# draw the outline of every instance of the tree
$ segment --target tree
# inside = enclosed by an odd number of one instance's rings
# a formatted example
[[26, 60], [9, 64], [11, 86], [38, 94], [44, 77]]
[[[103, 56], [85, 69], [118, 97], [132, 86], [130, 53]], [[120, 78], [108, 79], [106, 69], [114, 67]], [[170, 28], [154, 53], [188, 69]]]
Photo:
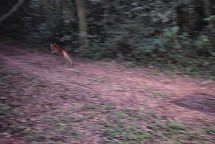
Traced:
[[1, 17], [0, 18], [0, 23], [7, 19], [7, 18], [15, 12], [24, 4], [25, 0], [19, 0], [16, 4], [15, 6], [14, 4], [14, 6], [9, 12], [5, 14]]
[[88, 45], [87, 30], [86, 16], [85, 1], [83, 0], [76, 0], [77, 11], [78, 15], [79, 23], [79, 34], [80, 52], [83, 52], [84, 50]]
[[210, 9], [211, 4], [210, 0], [203, 0], [204, 6], [204, 12], [206, 17], [210, 17], [211, 15], [211, 7]]

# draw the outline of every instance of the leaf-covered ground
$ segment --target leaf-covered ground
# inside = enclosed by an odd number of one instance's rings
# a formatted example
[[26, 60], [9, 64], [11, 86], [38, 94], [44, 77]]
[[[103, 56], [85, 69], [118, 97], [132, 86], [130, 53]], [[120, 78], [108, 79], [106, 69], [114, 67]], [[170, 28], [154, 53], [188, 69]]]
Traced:
[[188, 76], [180, 76], [172, 74], [165, 74], [158, 71], [144, 68], [127, 68], [121, 65], [111, 62], [98, 62], [87, 60], [76, 62], [74, 68], [65, 66], [62, 58], [49, 53], [30, 49], [17, 48], [11, 45], [1, 44], [0, 47], [0, 143], [5, 144], [106, 144], [104, 143], [117, 144], [123, 143], [134, 144], [213, 144], [215, 140], [215, 83], [212, 81], [192, 78]]

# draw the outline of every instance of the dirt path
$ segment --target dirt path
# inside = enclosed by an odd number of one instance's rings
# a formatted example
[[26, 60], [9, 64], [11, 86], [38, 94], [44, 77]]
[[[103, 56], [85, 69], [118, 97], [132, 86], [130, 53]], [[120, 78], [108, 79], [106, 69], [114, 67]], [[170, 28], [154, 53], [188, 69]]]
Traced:
[[[154, 70], [135, 68], [129, 69], [114, 63], [85, 61], [80, 62], [76, 62], [74, 68], [69, 67], [64, 65], [63, 59], [57, 56], [29, 49], [22, 49], [10, 45], [2, 44], [0, 46], [0, 64], [8, 68], [12, 68], [21, 73], [27, 74], [43, 81], [43, 86], [38, 88], [34, 86], [34, 82], [28, 79], [29, 84], [24, 91], [25, 95], [29, 94], [33, 97], [37, 97], [35, 102], [28, 103], [28, 109], [24, 108], [22, 109], [29, 115], [26, 117], [38, 116], [41, 111], [42, 113], [41, 107], [37, 108], [37, 103], [45, 103], [40, 105], [46, 107], [48, 103], [52, 109], [60, 109], [65, 112], [70, 109], [72, 104], [73, 109], [77, 109], [74, 106], [80, 107], [80, 104], [88, 104], [111, 105], [118, 109], [124, 108], [145, 109], [154, 111], [158, 116], [163, 117], [169, 120], [182, 121], [192, 125], [214, 125], [215, 119], [215, 82], [211, 81], [206, 81], [194, 79], [184, 75], [184, 77], [175, 75], [170, 76]], [[101, 143], [101, 135], [87, 131], [90, 133], [84, 133], [82, 139], [82, 143], [96, 143]], [[93, 111], [89, 118], [89, 119], [93, 117], [94, 120], [89, 120], [87, 125], [100, 121], [97, 119], [102, 119], [97, 112]], [[14, 137], [9, 136], [9, 140], [5, 135], [3, 139], [6, 143], [14, 143], [8, 141], [13, 141]], [[70, 143], [81, 143], [74, 141]], [[48, 110], [44, 112], [50, 114]], [[50, 100], [54, 97], [54, 101]], [[76, 117], [79, 117], [78, 113]]]

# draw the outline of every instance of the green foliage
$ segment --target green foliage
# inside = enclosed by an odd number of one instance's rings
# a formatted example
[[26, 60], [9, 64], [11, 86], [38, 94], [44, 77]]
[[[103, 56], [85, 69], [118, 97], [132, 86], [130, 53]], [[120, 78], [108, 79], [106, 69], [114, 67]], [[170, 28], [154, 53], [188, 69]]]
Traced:
[[209, 126], [209, 127], [205, 129], [206, 133], [211, 134], [215, 134], [215, 125], [213, 125]]
[[206, 21], [213, 22], [214, 24], [215, 20], [215, 15], [213, 15], [209, 17], [204, 19]]
[[110, 140], [108, 141], [116, 141], [114, 142], [120, 141], [124, 143], [126, 142], [133, 143], [138, 143], [144, 140], [145, 139], [152, 137], [150, 135], [150, 134], [145, 133], [137, 128], [122, 128], [115, 126], [111, 126], [107, 128], [106, 127], [105, 133], [106, 137]]
[[0, 103], [0, 116], [2, 115], [6, 115], [9, 111], [10, 112], [12, 108], [9, 106], [5, 104]]
[[176, 36], [179, 30], [179, 27], [177, 26], [173, 26], [175, 27], [169, 27], [163, 30], [163, 34], [165, 37], [172, 38]]
[[133, 115], [132, 110], [126, 109], [124, 110], [115, 112], [114, 114], [109, 116], [108, 118], [110, 122], [106, 125], [104, 131], [104, 136], [108, 139], [105, 141], [112, 143], [139, 143], [144, 141], [144, 140], [152, 138], [152, 135], [136, 125], [135, 125], [134, 121], [141, 120], [143, 115], [134, 113]]
[[180, 130], [186, 130], [187, 129], [185, 125], [181, 123], [175, 122], [171, 122], [173, 123], [168, 124], [167, 128], [171, 130], [177, 130], [175, 131]]

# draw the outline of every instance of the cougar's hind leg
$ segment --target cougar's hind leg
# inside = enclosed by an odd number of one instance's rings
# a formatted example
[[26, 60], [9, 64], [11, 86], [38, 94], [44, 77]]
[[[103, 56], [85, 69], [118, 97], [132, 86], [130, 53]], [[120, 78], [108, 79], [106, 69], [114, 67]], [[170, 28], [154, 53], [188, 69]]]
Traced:
[[66, 63], [65, 64], [66, 66], [68, 62], [67, 61], [66, 57], [64, 55], [64, 59]]

